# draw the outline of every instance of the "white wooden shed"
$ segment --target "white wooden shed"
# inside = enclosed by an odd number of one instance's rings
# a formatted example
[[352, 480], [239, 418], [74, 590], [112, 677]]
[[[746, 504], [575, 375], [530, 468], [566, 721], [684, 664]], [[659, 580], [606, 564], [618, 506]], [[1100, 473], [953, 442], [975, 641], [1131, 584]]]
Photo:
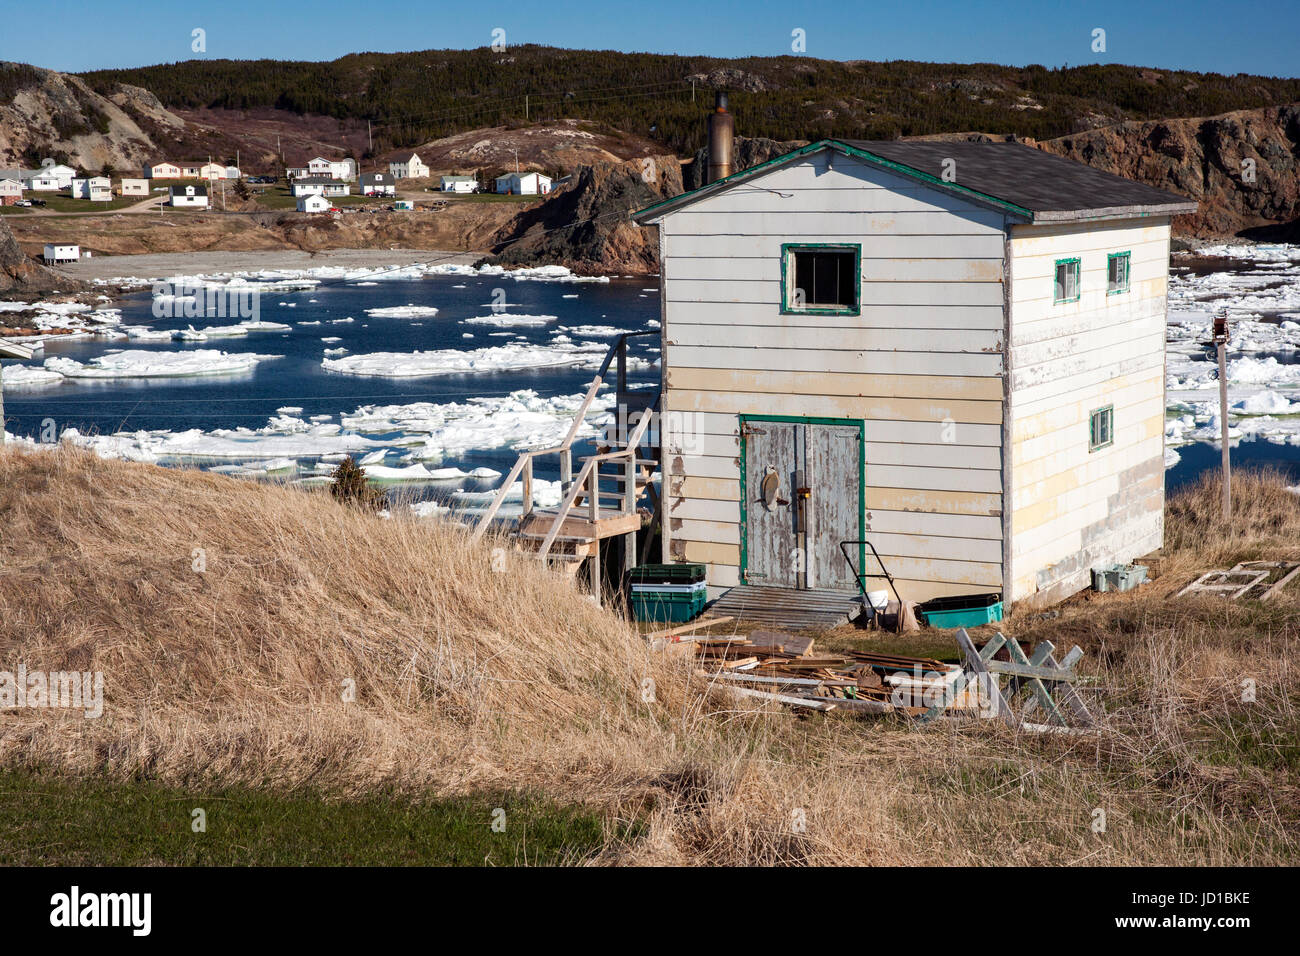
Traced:
[[[1092, 568], [1130, 561], [1162, 544], [1164, 481], [1164, 353], [1170, 217], [1197, 209], [1187, 199], [1013, 143], [821, 141], [638, 212], [636, 222], [658, 226], [661, 268], [663, 560], [706, 563], [711, 592], [738, 587], [851, 590], [856, 586], [839, 544], [870, 539], [907, 600], [997, 592], [1006, 600], [1050, 603], [1088, 586]], [[876, 571], [866, 546], [854, 543], [853, 559]]]

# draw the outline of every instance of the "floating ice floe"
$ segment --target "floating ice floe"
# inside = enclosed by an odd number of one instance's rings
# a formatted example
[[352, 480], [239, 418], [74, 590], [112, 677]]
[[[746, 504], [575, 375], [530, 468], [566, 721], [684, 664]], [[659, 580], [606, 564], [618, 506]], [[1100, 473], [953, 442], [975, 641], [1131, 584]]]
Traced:
[[471, 317], [464, 320], [464, 324], [493, 326], [498, 327], [540, 327], [557, 320], [557, 316], [549, 315], [507, 314], [503, 313], [484, 316]]
[[64, 381], [64, 376], [58, 372], [50, 369], [32, 366], [10, 365], [5, 367], [0, 375], [4, 389], [56, 385]]
[[[518, 390], [508, 396], [476, 398], [464, 403], [415, 403], [399, 405], [366, 405], [340, 418], [344, 428], [367, 434], [401, 433], [411, 437], [404, 442], [412, 447], [409, 456], [412, 460], [439, 459], [446, 454], [462, 453], [473, 449], [547, 447], [557, 444], [568, 434], [574, 415], [584, 399], [583, 394], [542, 397], [534, 390]], [[587, 421], [580, 426], [577, 437], [586, 438], [595, 435], [598, 427], [609, 421], [615, 399], [607, 394], [598, 396]], [[458, 473], [455, 477], [496, 477], [476, 468], [474, 473]]]
[[93, 358], [84, 363], [65, 357], [52, 357], [45, 360], [45, 368], [69, 378], [79, 379], [150, 378], [202, 376], [229, 374], [252, 370], [260, 362], [281, 356], [247, 353], [231, 353], [208, 349], [183, 352], [131, 350], [113, 352]]
[[[562, 496], [560, 482], [534, 478], [532, 484], [533, 506], [544, 508], [554, 507], [560, 504]], [[473, 491], [459, 490], [452, 493], [452, 499], [455, 504], [463, 506], [487, 506], [500, 494], [500, 489], [484, 491]], [[510, 488], [503, 500], [521, 502], [523, 497], [523, 481], [516, 481]]]
[[434, 316], [440, 311], [435, 307], [409, 304], [404, 306], [374, 308], [364, 310], [368, 316], [379, 318], [400, 318]]
[[582, 343], [575, 345], [551, 345], [509, 344], [468, 351], [450, 349], [405, 353], [383, 352], [324, 359], [321, 364], [327, 370], [357, 375], [397, 378], [423, 377], [464, 373], [590, 365], [599, 366], [608, 348], [601, 343]]

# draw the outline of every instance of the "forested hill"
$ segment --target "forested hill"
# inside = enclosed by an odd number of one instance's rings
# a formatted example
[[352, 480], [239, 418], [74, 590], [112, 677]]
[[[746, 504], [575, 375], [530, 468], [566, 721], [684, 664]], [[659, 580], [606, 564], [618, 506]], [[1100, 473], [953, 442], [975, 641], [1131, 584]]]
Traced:
[[681, 155], [702, 145], [701, 115], [714, 88], [728, 89], [740, 132], [785, 140], [840, 136], [884, 138], [973, 130], [1046, 139], [1127, 120], [1199, 116], [1300, 101], [1300, 79], [1171, 71], [1119, 65], [1056, 68], [912, 62], [829, 61], [803, 57], [724, 59], [517, 46], [498, 53], [489, 48], [388, 54], [359, 53], [328, 62], [202, 60], [83, 74], [91, 88], [108, 93], [124, 82], [149, 89], [168, 107], [277, 108], [299, 113], [368, 120], [375, 124], [375, 151], [416, 144], [466, 129], [569, 117], [589, 119], [658, 140]]

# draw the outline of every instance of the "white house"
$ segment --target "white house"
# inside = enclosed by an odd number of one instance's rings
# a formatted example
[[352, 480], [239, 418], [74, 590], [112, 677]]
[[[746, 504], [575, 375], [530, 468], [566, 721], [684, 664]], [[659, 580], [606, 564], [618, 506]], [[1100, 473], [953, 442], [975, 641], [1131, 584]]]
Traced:
[[72, 178], [70, 186], [71, 198], [95, 201], [112, 201], [111, 182], [108, 177], [92, 177], [88, 178]]
[[179, 164], [180, 170], [180, 178], [195, 179], [203, 178], [202, 172], [207, 163], [200, 160], [184, 161]]
[[536, 172], [512, 173], [496, 178], [496, 192], [500, 194], [529, 195], [546, 194], [551, 191], [552, 182], [551, 178]]
[[365, 173], [360, 176], [359, 191], [361, 195], [370, 196], [385, 196], [390, 197], [395, 196], [395, 179], [390, 173]]
[[308, 176], [310, 172], [306, 166], [295, 166], [293, 167], [286, 167], [286, 179], [291, 180]]
[[705, 563], [711, 589], [762, 587], [853, 591], [856, 582], [839, 546], [848, 541], [860, 570], [880, 573], [863, 539], [874, 545], [905, 601], [996, 592], [1003, 600], [1049, 604], [1090, 585], [1092, 569], [1130, 561], [1161, 547], [1163, 535], [1165, 332], [1171, 215], [1195, 212], [1196, 202], [1012, 142], [821, 141], [635, 213], [637, 223], [658, 226], [661, 272], [663, 559]]
[[309, 161], [306, 168], [309, 176], [316, 176], [351, 181], [356, 179], [356, 165], [355, 160], [348, 158], [333, 160], [321, 157], [316, 157]]
[[169, 202], [172, 207], [199, 208], [207, 209], [209, 205], [209, 198], [207, 188], [201, 185], [184, 185], [169, 187]]
[[123, 178], [120, 182], [122, 196], [145, 196], [149, 195], [149, 184], [148, 179], [134, 178]]
[[79, 246], [74, 244], [58, 244], [48, 243], [44, 245], [43, 259], [48, 264], [54, 264], [78, 261], [81, 255]]
[[223, 164], [217, 163], [209, 162], [202, 165], [199, 170], [199, 178], [211, 181], [223, 180], [227, 178], [226, 168]]
[[322, 195], [318, 194], [310, 194], [299, 197], [297, 201], [297, 212], [316, 213], [329, 212], [332, 206], [331, 202]]
[[44, 164], [38, 169], [28, 171], [25, 180], [26, 188], [36, 191], [55, 191], [71, 188], [72, 179], [76, 176], [76, 170], [66, 165], [56, 164], [51, 160], [46, 160]]
[[309, 195], [321, 195], [329, 197], [340, 197], [350, 195], [351, 185], [345, 181], [321, 176], [310, 176], [293, 180], [291, 184], [291, 192], [294, 197], [301, 197]]
[[16, 203], [22, 198], [23, 188], [21, 180], [13, 178], [4, 178], [0, 180], [0, 205], [5, 206], [12, 205]]
[[144, 167], [144, 178], [177, 179], [182, 178], [182, 170], [178, 165], [168, 162], [161, 162], [156, 164]]
[[440, 188], [442, 192], [473, 193], [477, 187], [477, 179], [472, 176], [442, 176], [440, 182]]
[[395, 179], [418, 178], [427, 178], [430, 174], [428, 167], [421, 161], [417, 154], [413, 153], [407, 158], [394, 161], [389, 163], [389, 170]]

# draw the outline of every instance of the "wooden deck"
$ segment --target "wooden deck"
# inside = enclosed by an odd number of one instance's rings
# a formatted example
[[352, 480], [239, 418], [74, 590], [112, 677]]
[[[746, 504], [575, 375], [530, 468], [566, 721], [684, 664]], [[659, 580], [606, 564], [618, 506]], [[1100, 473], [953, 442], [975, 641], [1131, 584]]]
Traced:
[[729, 589], [709, 607], [712, 614], [729, 615], [743, 621], [793, 629], [834, 627], [849, 622], [858, 616], [863, 609], [860, 596], [856, 592], [813, 589], [809, 590], [763, 586], [745, 585]]

